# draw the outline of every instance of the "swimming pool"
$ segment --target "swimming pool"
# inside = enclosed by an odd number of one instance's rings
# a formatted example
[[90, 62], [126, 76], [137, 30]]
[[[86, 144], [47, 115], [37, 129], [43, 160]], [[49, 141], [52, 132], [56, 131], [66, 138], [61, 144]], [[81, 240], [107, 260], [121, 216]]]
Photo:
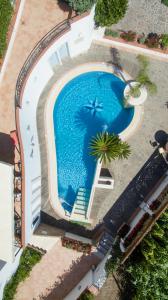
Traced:
[[56, 148], [58, 191], [59, 197], [65, 210], [71, 211], [79, 188], [85, 188], [91, 191], [95, 171], [96, 163], [95, 159], [89, 155], [89, 150], [88, 148], [91, 137], [104, 130], [118, 134], [126, 128], [130, 123], [134, 114], [134, 108], [129, 108], [125, 109], [122, 104], [123, 92], [126, 84], [120, 79], [111, 73], [94, 71], [82, 74], [76, 77], [67, 83], [59, 94], [56, 100], [53, 113], [54, 127]]

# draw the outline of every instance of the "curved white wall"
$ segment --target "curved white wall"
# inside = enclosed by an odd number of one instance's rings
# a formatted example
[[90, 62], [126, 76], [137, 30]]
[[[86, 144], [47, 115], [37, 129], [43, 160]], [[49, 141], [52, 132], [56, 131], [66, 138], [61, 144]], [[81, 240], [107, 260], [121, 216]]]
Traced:
[[45, 87], [53, 74], [53, 70], [51, 65], [50, 58], [63, 44], [67, 43], [70, 57], [73, 57], [89, 49], [91, 44], [94, 30], [94, 8], [89, 15], [86, 16], [71, 24], [71, 29], [53, 43], [42, 56], [31, 72], [25, 86], [22, 96], [22, 106], [19, 112], [20, 128], [23, 147], [24, 154], [25, 176], [25, 243], [29, 242], [33, 228], [32, 224], [33, 220], [40, 215], [41, 205], [41, 168], [40, 153], [37, 130], [36, 112], [39, 99]]

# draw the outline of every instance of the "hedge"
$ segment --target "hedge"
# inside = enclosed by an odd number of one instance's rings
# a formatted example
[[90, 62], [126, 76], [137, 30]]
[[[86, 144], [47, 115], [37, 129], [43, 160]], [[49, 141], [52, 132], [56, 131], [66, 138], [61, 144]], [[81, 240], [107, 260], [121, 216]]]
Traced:
[[4, 55], [7, 45], [7, 35], [10, 22], [13, 10], [10, 0], [0, 0], [0, 57], [1, 59]]

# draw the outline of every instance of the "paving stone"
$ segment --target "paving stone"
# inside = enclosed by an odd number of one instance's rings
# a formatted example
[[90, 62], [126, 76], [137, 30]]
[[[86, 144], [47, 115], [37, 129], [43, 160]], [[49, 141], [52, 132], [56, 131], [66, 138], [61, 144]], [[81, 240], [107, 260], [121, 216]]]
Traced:
[[138, 0], [129, 0], [129, 4], [127, 12], [124, 18], [117, 24], [112, 26], [114, 28], [112, 29], [132, 30], [138, 32], [136, 33], [141, 33], [143, 32], [147, 34], [150, 32], [165, 33], [167, 32], [168, 18], [168, 7], [167, 7], [161, 3], [161, 0], [144, 0], [146, 1]]

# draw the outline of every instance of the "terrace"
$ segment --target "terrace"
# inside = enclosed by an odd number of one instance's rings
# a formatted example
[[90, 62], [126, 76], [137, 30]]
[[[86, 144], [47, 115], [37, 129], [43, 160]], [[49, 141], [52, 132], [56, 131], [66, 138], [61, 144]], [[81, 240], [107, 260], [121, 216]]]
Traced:
[[[113, 179], [114, 179], [114, 190], [96, 189], [91, 214], [91, 219], [94, 220], [93, 226], [102, 221], [111, 206], [114, 205], [112, 209], [113, 213], [111, 219], [111, 225], [118, 228], [121, 224], [117, 219], [120, 215], [124, 218], [132, 212], [139, 204], [139, 195], [136, 194], [132, 200], [129, 198], [125, 203], [118, 201], [129, 183], [136, 175], [144, 164], [144, 170], [141, 176], [145, 176], [147, 162], [150, 156], [153, 152], [153, 148], [149, 141], [155, 139], [156, 128], [167, 131], [167, 127], [166, 120], [167, 116], [167, 112], [165, 104], [166, 100], [166, 93], [165, 86], [166, 82], [165, 75], [166, 70], [164, 66], [165, 62], [155, 61], [151, 59], [150, 71], [153, 77], [151, 78], [157, 83], [158, 89], [158, 94], [154, 96], [149, 96], [144, 108], [144, 114], [140, 125], [135, 133], [130, 137], [128, 142], [131, 145], [132, 153], [128, 160], [113, 162], [104, 167], [109, 169]], [[53, 217], [56, 217], [49, 203], [46, 204], [46, 198], [48, 198], [48, 191], [47, 186], [48, 184], [46, 180], [47, 176], [47, 170], [46, 149], [45, 142], [43, 138], [44, 127], [43, 120], [43, 115], [46, 98], [53, 83], [59, 79], [65, 73], [79, 65], [88, 62], [101, 62], [120, 63], [125, 70], [133, 77], [137, 74], [138, 67], [135, 54], [127, 52], [117, 51], [117, 50], [107, 46], [103, 46], [93, 43], [91, 48], [87, 53], [73, 59], [68, 59], [68, 64], [64, 61], [62, 66], [58, 66], [54, 75], [41, 96], [38, 107], [38, 130], [40, 143], [41, 159], [44, 162], [42, 168], [42, 211]], [[153, 167], [146, 176], [146, 185], [150, 184], [149, 190], [152, 186], [152, 176], [157, 175], [157, 179], [162, 176], [162, 172], [166, 169], [166, 165], [160, 154], [157, 152], [151, 157]], [[156, 112], [158, 105], [162, 115], [163, 115], [162, 122]], [[137, 192], [139, 191], [141, 179], [134, 188]], [[123, 170], [127, 169], [127, 177], [123, 171]], [[139, 143], [139, 137], [141, 137], [141, 143]], [[159, 103], [157, 99], [161, 99]], [[120, 202], [120, 206], [116, 204]], [[136, 184], [134, 180], [133, 185]], [[105, 223], [107, 218], [105, 217]]]

